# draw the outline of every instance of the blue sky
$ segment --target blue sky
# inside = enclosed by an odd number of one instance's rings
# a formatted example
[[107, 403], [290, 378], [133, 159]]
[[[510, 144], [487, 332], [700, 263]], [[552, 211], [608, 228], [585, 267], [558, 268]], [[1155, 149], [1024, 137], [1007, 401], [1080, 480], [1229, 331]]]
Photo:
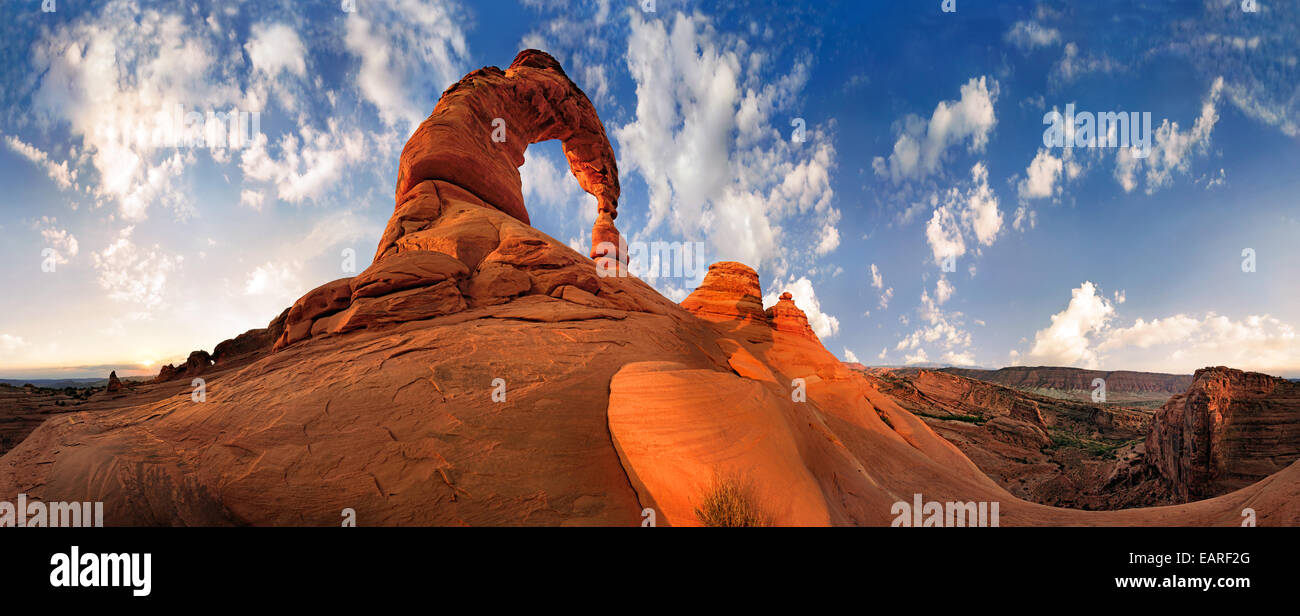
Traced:
[[[337, 2], [58, 2], [46, 13], [38, 0], [4, 2], [0, 103], [1, 255], [0, 377], [100, 375], [110, 367], [141, 374], [268, 321], [308, 289], [343, 275], [344, 252], [351, 249], [364, 269], [389, 215], [400, 147], [446, 86], [476, 67], [508, 65], [520, 48], [537, 47], [554, 54], [597, 106], [617, 154], [623, 183], [619, 227], [634, 242], [702, 242], [708, 261], [738, 259], [758, 269], [769, 304], [789, 289], [831, 352], [869, 364], [1055, 365], [1182, 372], [1217, 363], [1300, 377], [1298, 265], [1300, 261], [1300, 5], [1262, 0], [1248, 13], [1238, 1], [1037, 3], [956, 1], [956, 12], [944, 13], [939, 2], [845, 2], [803, 7], [774, 2], [643, 2], [452, 2], [412, 0]], [[534, 226], [585, 249], [596, 208], [568, 173], [557, 142], [532, 145], [521, 175]], [[1146, 159], [1120, 147], [1045, 147], [1044, 115], [1069, 104], [1079, 111], [1150, 113], [1151, 144]], [[174, 124], [185, 112], [257, 112], [248, 143], [219, 144], [170, 140], [155, 127]], [[650, 277], [664, 294], [680, 301], [699, 278]], [[1245, 249], [1254, 250], [1254, 272], [1242, 271]]]

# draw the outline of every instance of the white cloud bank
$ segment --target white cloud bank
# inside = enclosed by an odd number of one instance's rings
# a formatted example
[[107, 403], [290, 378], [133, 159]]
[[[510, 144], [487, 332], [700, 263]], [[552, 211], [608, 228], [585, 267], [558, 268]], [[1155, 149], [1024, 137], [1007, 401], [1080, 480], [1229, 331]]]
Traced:
[[1182, 313], [1150, 320], [1138, 318], [1129, 326], [1115, 326], [1118, 305], [1124, 303], [1124, 293], [1116, 293], [1114, 301], [1108, 300], [1094, 283], [1086, 281], [1073, 291], [1071, 300], [1065, 309], [1052, 316], [1050, 325], [1036, 333], [1032, 347], [1023, 354], [1012, 350], [1012, 364], [1070, 366], [1087, 368], [1128, 369], [1186, 373], [1205, 366], [1221, 365], [1276, 374], [1290, 374], [1300, 371], [1300, 344], [1294, 326], [1269, 315], [1249, 315], [1238, 320], [1211, 312], [1199, 316]]

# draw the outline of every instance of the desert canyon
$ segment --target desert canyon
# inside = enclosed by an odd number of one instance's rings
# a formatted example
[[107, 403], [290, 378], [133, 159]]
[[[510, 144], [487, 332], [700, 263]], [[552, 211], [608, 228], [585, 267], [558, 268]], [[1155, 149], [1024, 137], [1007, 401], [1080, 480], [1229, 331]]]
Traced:
[[[448, 89], [400, 153], [394, 210], [368, 268], [355, 276], [327, 282], [305, 294], [267, 325], [198, 352], [146, 384], [117, 380], [85, 397], [0, 386], [0, 500], [102, 501], [107, 525], [338, 525], [341, 510], [354, 509], [360, 525], [640, 525], [651, 508], [660, 526], [699, 526], [697, 511], [711, 484], [723, 475], [742, 478], [775, 525], [890, 526], [895, 502], [999, 502], [1001, 525], [1241, 525], [1243, 509], [1254, 509], [1260, 526], [1300, 525], [1300, 384], [1265, 375], [1212, 366], [1188, 376], [1106, 372], [1114, 404], [1054, 393], [1087, 390], [1096, 374], [1071, 369], [1039, 368], [996, 371], [867, 368], [842, 362], [825, 348], [788, 292], [765, 311], [760, 276], [743, 262], [718, 262], [680, 305], [629, 273], [616, 221], [620, 188], [615, 153], [589, 99], [545, 52], [525, 50], [504, 71], [492, 66], [472, 72]], [[588, 256], [530, 226], [518, 169], [528, 144], [560, 139], [572, 174], [598, 205]]]

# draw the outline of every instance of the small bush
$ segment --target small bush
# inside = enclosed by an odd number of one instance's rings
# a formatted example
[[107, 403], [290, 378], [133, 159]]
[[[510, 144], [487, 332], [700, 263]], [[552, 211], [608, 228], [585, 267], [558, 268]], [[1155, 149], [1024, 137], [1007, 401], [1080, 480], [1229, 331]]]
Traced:
[[703, 502], [695, 511], [698, 519], [703, 525], [711, 527], [758, 527], [771, 526], [772, 522], [771, 517], [761, 507], [752, 485], [735, 477], [714, 478], [705, 496]]

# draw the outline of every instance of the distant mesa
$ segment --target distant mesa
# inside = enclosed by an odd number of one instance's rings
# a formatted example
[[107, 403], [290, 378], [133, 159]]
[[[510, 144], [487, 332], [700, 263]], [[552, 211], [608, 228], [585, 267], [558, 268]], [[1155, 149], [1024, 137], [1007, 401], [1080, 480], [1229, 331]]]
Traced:
[[1091, 391], [1096, 388], [1094, 380], [1101, 377], [1105, 382], [1107, 391], [1111, 393], [1151, 393], [1171, 395], [1185, 391], [1192, 384], [1193, 376], [1185, 375], [1127, 371], [1105, 371], [1063, 367], [1040, 367], [1015, 366], [992, 370], [981, 370], [962, 368], [943, 368], [945, 372], [994, 383], [1009, 387], [1050, 389], [1066, 391]]

